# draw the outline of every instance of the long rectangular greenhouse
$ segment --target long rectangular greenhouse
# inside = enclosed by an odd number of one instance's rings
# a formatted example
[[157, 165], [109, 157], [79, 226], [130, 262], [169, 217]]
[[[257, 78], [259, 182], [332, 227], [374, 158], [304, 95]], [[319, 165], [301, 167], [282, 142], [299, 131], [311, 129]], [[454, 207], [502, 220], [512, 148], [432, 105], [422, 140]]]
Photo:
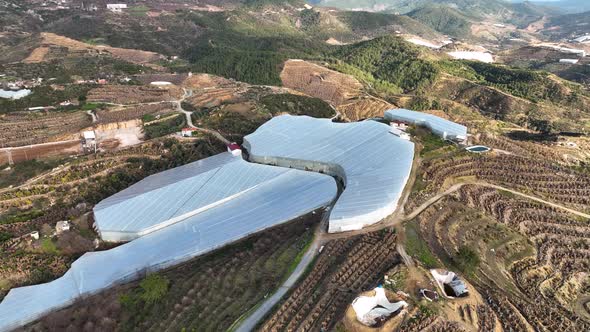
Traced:
[[427, 127], [436, 135], [444, 139], [446, 139], [462, 141], [467, 139], [467, 127], [449, 120], [431, 114], [404, 109], [393, 109], [385, 112], [384, 116], [386, 120], [393, 121], [397, 121]]

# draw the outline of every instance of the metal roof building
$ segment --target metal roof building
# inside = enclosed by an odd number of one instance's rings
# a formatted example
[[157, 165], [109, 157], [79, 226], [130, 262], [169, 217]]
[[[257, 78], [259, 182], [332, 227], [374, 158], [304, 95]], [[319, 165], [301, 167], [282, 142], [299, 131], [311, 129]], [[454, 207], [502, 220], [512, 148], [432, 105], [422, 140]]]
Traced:
[[410, 174], [414, 155], [414, 144], [391, 134], [387, 125], [372, 121], [352, 123], [335, 123], [327, 119], [317, 119], [305, 116], [284, 115], [273, 118], [260, 127], [252, 134], [245, 137], [243, 146], [248, 151], [251, 161], [268, 164], [322, 172], [340, 177], [344, 182], [345, 188], [331, 212], [329, 222], [329, 233], [361, 229], [365, 226], [378, 222], [394, 212]]
[[445, 139], [460, 140], [467, 140], [467, 127], [431, 114], [413, 111], [405, 109], [393, 109], [385, 112], [384, 116], [386, 120], [393, 121], [399, 121], [429, 128], [433, 133]]
[[[228, 153], [222, 154], [152, 176], [102, 202], [97, 207], [97, 221], [115, 237], [119, 228], [121, 236], [127, 236], [129, 230], [141, 232], [147, 229], [152, 231], [130, 242], [106, 251], [86, 253], [73, 263], [69, 271], [62, 277], [49, 283], [12, 289], [0, 304], [0, 331], [7, 331], [37, 319], [49, 312], [67, 306], [80, 297], [93, 294], [115, 284], [131, 280], [148, 271], [154, 271], [174, 265], [206, 253], [252, 234], [288, 221], [315, 210], [329, 205], [337, 196], [337, 187], [334, 178], [320, 174], [249, 163]], [[143, 219], [125, 218], [136, 213], [141, 214]], [[184, 217], [173, 223], [169, 220], [180, 216]]]

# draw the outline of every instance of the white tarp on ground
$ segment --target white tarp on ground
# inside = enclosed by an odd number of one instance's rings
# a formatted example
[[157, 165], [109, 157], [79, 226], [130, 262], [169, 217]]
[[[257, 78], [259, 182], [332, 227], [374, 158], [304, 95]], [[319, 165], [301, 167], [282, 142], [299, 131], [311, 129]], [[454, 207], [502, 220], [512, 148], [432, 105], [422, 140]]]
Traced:
[[455, 51], [446, 53], [455, 59], [470, 60], [478, 61], [486, 63], [493, 63], [494, 59], [492, 54], [487, 52], [469, 51]]
[[[438, 271], [435, 269], [430, 269], [431, 274], [435, 280], [437, 285], [444, 296], [452, 299], [458, 296], [464, 296], [468, 293], [468, 289], [466, 285], [454, 272], [442, 270]], [[447, 294], [445, 287], [446, 284], [455, 294]]]
[[434, 134], [446, 139], [466, 140], [467, 136], [467, 127], [431, 114], [403, 109], [393, 109], [385, 112], [384, 116], [386, 120], [393, 121], [398, 121], [426, 127], [430, 129]]
[[17, 100], [27, 96], [31, 94], [31, 90], [26, 89], [22, 89], [17, 91], [0, 89], [0, 98]]
[[393, 303], [389, 302], [382, 287], [376, 287], [374, 296], [359, 296], [353, 301], [352, 306], [356, 314], [358, 321], [367, 326], [372, 326], [379, 322], [379, 321], [388, 317], [394, 313], [408, 305], [405, 301], [401, 301]]
[[[73, 263], [69, 271], [62, 277], [49, 283], [12, 289], [0, 304], [0, 331], [7, 331], [35, 320], [47, 313], [69, 305], [81, 296], [91, 295], [115, 284], [131, 280], [148, 271], [154, 271], [174, 265], [206, 253], [252, 234], [288, 221], [322, 207], [328, 206], [338, 193], [334, 179], [326, 175], [287, 169], [277, 172], [275, 167], [250, 164], [244, 161], [238, 161], [237, 165], [243, 165], [246, 171], [242, 172], [239, 167], [233, 169], [235, 178], [247, 173], [251, 166], [276, 176], [265, 181], [261, 181], [256, 187], [243, 193], [232, 199], [125, 244], [110, 250], [87, 253]], [[159, 178], [164, 184], [171, 179]], [[138, 193], [133, 191], [132, 197]]]
[[411, 171], [414, 153], [414, 144], [391, 134], [389, 126], [373, 121], [368, 121], [353, 123], [335, 123], [328, 119], [317, 119], [306, 116], [283, 115], [272, 119], [244, 138], [244, 147], [248, 151], [251, 161], [268, 164], [322, 172], [340, 177], [344, 182], [345, 188], [332, 210], [329, 221], [329, 233], [360, 229], [377, 222], [394, 212]]

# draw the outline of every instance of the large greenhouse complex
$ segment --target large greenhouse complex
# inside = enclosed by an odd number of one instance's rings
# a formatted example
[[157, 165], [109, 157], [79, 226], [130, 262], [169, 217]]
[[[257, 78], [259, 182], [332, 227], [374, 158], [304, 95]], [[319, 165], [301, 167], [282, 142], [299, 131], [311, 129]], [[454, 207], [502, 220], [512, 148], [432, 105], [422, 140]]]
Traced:
[[[411, 172], [414, 154], [414, 143], [395, 135], [390, 126], [376, 121], [349, 123], [335, 123], [328, 119], [317, 119], [306, 116], [281, 115], [273, 118], [244, 138], [245, 160], [237, 153], [224, 153], [153, 175], [102, 201], [94, 207], [95, 227], [103, 241], [126, 243], [109, 250], [87, 253], [74, 262], [65, 275], [49, 283], [12, 289], [0, 304], [0, 331], [8, 331], [33, 321], [52, 311], [65, 307], [82, 297], [94, 294], [111, 286], [133, 280], [144, 274], [175, 265], [244, 238], [254, 233], [282, 224], [319, 209], [329, 211], [329, 233], [358, 230], [381, 221], [396, 210]], [[465, 127], [431, 115], [405, 110], [392, 110], [385, 113], [385, 119], [427, 126], [443, 138], [464, 139], [467, 135]], [[339, 181], [343, 189], [339, 197]]]
[[329, 233], [356, 230], [378, 222], [394, 212], [411, 171], [414, 153], [414, 144], [391, 134], [389, 126], [375, 121], [367, 121], [352, 123], [335, 123], [327, 119], [317, 119], [305, 116], [282, 115], [274, 118], [262, 125], [252, 134], [245, 137], [243, 146], [248, 150], [250, 160], [254, 162], [322, 172], [335, 176], [342, 180], [345, 188], [332, 210], [329, 219]]

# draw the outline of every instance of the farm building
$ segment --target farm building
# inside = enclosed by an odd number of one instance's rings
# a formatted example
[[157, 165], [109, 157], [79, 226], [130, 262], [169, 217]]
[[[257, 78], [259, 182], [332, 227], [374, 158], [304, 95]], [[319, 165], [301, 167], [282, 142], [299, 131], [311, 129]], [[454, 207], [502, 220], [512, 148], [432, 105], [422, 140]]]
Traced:
[[106, 5], [108, 10], [114, 12], [119, 12], [119, 13], [123, 11], [123, 9], [127, 9], [127, 4], [116, 3], [114, 4], [108, 4]]
[[428, 128], [436, 135], [444, 139], [448, 139], [458, 141], [465, 141], [467, 138], [467, 128], [464, 126], [448, 120], [430, 114], [403, 109], [394, 109], [392, 110], [386, 111], [384, 117], [390, 121], [397, 121], [415, 125], [424, 126]]
[[273, 118], [260, 127], [252, 134], [245, 137], [243, 147], [248, 151], [251, 161], [264, 164], [268, 164], [326, 173], [337, 177], [342, 180], [345, 188], [331, 212], [329, 222], [329, 233], [356, 230], [378, 222], [395, 211], [411, 170], [414, 153], [414, 144], [390, 133], [390, 127], [379, 122], [371, 121], [352, 123], [335, 123], [327, 119], [317, 119], [306, 116], [283, 115]]
[[85, 151], [92, 152], [96, 152], [97, 148], [96, 132], [92, 131], [84, 131], [82, 137], [83, 135], [82, 143], [82, 147]]
[[237, 157], [241, 156], [242, 154], [242, 153], [240, 145], [234, 142], [228, 144], [227, 147], [228, 152]]
[[11, 330], [34, 320], [51, 311], [67, 306], [79, 298], [89, 296], [116, 284], [136, 278], [146, 272], [151, 272], [178, 264], [263, 230], [280, 224], [329, 205], [336, 197], [337, 187], [333, 178], [320, 174], [249, 163], [228, 153], [224, 153], [149, 177], [114, 196], [103, 201], [95, 209], [96, 222], [102, 233], [108, 232], [107, 236], [115, 240], [139, 236], [140, 231], [147, 234], [110, 250], [86, 253], [72, 264], [71, 268], [60, 278], [48, 283], [12, 289], [0, 304], [0, 331]]
[[192, 137], [193, 132], [197, 130], [196, 128], [188, 127], [181, 129], [181, 136], [186, 137]]
[[398, 126], [394, 126], [396, 125], [392, 126], [391, 125], [390, 132], [391, 133], [396, 136], [409, 141], [411, 138], [409, 134], [404, 130], [403, 130]]

